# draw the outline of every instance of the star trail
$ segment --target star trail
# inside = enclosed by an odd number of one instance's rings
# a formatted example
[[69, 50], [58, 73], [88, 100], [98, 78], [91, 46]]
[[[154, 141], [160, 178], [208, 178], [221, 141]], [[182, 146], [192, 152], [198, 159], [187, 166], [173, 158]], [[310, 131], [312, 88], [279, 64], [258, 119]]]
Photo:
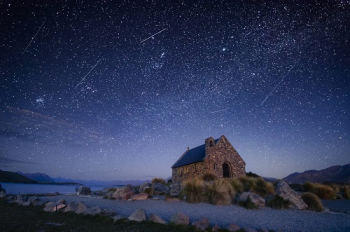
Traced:
[[122, 1], [42, 1], [31, 3], [27, 1], [1, 1], [0, 6], [0, 158], [0, 169], [9, 171], [44, 172], [52, 177], [63, 176], [69, 178], [111, 180], [149, 179], [150, 176], [167, 178], [171, 176], [171, 166], [186, 150], [203, 144], [205, 138], [225, 135], [246, 162], [247, 170], [268, 177], [282, 178], [293, 172], [327, 167], [350, 162], [350, 96], [350, 12], [350, 1], [331, 0], [325, 1], [137, 1], [126, 0]]

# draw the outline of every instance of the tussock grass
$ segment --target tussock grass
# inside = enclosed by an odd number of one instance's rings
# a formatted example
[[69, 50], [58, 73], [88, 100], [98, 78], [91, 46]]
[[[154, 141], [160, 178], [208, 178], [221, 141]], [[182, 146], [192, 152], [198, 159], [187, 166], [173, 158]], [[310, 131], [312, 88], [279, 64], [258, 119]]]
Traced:
[[255, 179], [257, 178], [245, 176], [243, 177], [239, 177], [239, 181], [243, 184], [243, 188], [245, 192], [248, 191], [254, 190], [253, 189], [255, 185]]
[[249, 196], [246, 201], [239, 201], [238, 203], [239, 205], [248, 209], [255, 209], [257, 208], [253, 203], [250, 198]]
[[321, 212], [323, 210], [323, 206], [321, 201], [318, 196], [312, 193], [308, 192], [307, 192], [302, 195], [302, 197], [303, 201], [307, 204], [309, 209], [315, 211]]
[[274, 185], [271, 183], [265, 181], [260, 177], [255, 180], [255, 185], [253, 187], [253, 191], [262, 196], [265, 197], [269, 195], [274, 194], [275, 190], [274, 189]]
[[235, 192], [231, 185], [225, 180], [223, 179], [216, 179], [218, 180], [211, 181], [205, 184], [204, 189], [204, 196], [206, 201], [212, 204], [219, 205], [227, 205], [232, 203], [232, 199], [235, 195]]
[[166, 181], [162, 178], [156, 178], [152, 179], [152, 183], [151, 181], [152, 185], [154, 183], [160, 183], [164, 185], [166, 185]]
[[202, 178], [204, 182], [205, 181], [212, 181], [218, 179], [218, 178], [215, 174], [211, 173], [205, 173]]
[[272, 199], [269, 200], [267, 205], [272, 208], [279, 209], [285, 209], [289, 208], [290, 202], [285, 200], [281, 197], [278, 195], [274, 195]]
[[154, 194], [154, 189], [151, 187], [147, 188], [145, 188], [143, 192], [149, 194], [147, 195], [153, 196]]
[[244, 186], [241, 181], [237, 178], [232, 178], [228, 180], [230, 181], [229, 182], [234, 190], [236, 191], [234, 192], [240, 193], [244, 192]]
[[304, 184], [304, 188], [305, 188], [307, 192], [310, 192], [318, 196], [319, 198], [324, 199], [334, 199], [336, 198], [336, 194], [333, 188], [327, 185], [320, 184], [316, 183], [307, 182]]
[[341, 189], [343, 193], [345, 199], [350, 199], [350, 186], [343, 186]]
[[198, 203], [202, 201], [203, 197], [203, 181], [196, 177], [195, 178], [187, 180], [188, 181], [183, 182], [183, 191], [187, 198], [186, 199], [188, 202], [193, 203]]

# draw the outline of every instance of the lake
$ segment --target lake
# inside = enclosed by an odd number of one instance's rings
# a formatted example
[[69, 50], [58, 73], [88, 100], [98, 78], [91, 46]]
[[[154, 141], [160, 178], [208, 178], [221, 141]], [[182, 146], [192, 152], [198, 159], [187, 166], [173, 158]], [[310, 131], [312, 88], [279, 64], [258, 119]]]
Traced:
[[[34, 184], [14, 183], [10, 183], [0, 182], [1, 186], [5, 189], [7, 194], [36, 194], [51, 193], [55, 193], [57, 192], [61, 194], [75, 194], [76, 192], [75, 188], [79, 186], [77, 185], [64, 185], [42, 184]], [[105, 187], [99, 186], [91, 186], [91, 191], [98, 191], [103, 189]]]

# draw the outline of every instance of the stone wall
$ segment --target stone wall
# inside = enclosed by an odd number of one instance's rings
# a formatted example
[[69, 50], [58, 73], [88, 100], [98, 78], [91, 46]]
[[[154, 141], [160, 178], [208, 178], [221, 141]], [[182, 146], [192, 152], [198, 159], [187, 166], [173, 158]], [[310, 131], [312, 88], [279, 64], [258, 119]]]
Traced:
[[[218, 178], [229, 177], [240, 177], [246, 175], [245, 168], [245, 163], [238, 153], [225, 136], [221, 136], [216, 145], [215, 140], [211, 137], [205, 140], [205, 157], [204, 161], [175, 168], [172, 169], [172, 179], [174, 183], [183, 181], [192, 178], [197, 177], [201, 178], [204, 174], [209, 173], [215, 174]], [[226, 168], [225, 172], [226, 176], [224, 176], [224, 169]]]

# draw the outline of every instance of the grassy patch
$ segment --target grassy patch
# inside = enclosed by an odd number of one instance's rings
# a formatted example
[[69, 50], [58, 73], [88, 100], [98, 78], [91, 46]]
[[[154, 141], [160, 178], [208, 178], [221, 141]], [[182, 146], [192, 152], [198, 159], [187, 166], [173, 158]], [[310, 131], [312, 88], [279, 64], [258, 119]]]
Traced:
[[309, 209], [315, 211], [321, 212], [323, 210], [323, 206], [320, 199], [314, 194], [309, 192], [305, 193], [302, 196], [303, 201], [307, 204]]
[[166, 181], [162, 178], [156, 178], [152, 179], [152, 183], [151, 181], [152, 185], [154, 183], [160, 183], [164, 185], [166, 185]]
[[239, 205], [248, 209], [255, 209], [257, 208], [253, 203], [250, 198], [249, 196], [246, 201], [239, 201], [238, 203]]
[[212, 181], [205, 184], [204, 189], [204, 196], [207, 202], [217, 205], [227, 205], [232, 203], [232, 199], [235, 195], [235, 193], [233, 189], [229, 183], [226, 180], [222, 179], [219, 179]]
[[265, 197], [274, 193], [274, 188], [273, 184], [265, 181], [260, 177], [255, 180], [255, 185], [253, 187], [253, 191], [262, 196]]
[[240, 193], [244, 192], [244, 186], [240, 180], [236, 178], [231, 178], [233, 179], [229, 179], [229, 181], [234, 190], [238, 193]]
[[187, 180], [188, 181], [183, 182], [183, 191], [187, 198], [186, 200], [191, 203], [198, 203], [202, 201], [203, 197], [202, 198], [203, 190], [203, 181], [195, 177], [195, 178]]
[[327, 185], [320, 184], [316, 183], [306, 182], [304, 185], [305, 190], [308, 192], [310, 192], [318, 196], [319, 198], [324, 199], [335, 199], [336, 197], [336, 193], [333, 188]]
[[279, 209], [285, 209], [289, 208], [290, 202], [283, 199], [283, 198], [278, 195], [274, 195], [272, 199], [268, 201], [268, 206], [272, 208]]
[[160, 224], [149, 221], [140, 222], [136, 222], [125, 220], [119, 220], [115, 223], [110, 217], [99, 215], [94, 216], [84, 215], [80, 215], [70, 212], [66, 213], [60, 212], [49, 213], [43, 211], [41, 207], [34, 206], [26, 207], [15, 204], [9, 204], [2, 199], [0, 199], [0, 231], [78, 231], [124, 231], [139, 232], [143, 231], [147, 232], [160, 231], [185, 231], [183, 232], [198, 231], [192, 226], [182, 226], [173, 224], [165, 225]]

